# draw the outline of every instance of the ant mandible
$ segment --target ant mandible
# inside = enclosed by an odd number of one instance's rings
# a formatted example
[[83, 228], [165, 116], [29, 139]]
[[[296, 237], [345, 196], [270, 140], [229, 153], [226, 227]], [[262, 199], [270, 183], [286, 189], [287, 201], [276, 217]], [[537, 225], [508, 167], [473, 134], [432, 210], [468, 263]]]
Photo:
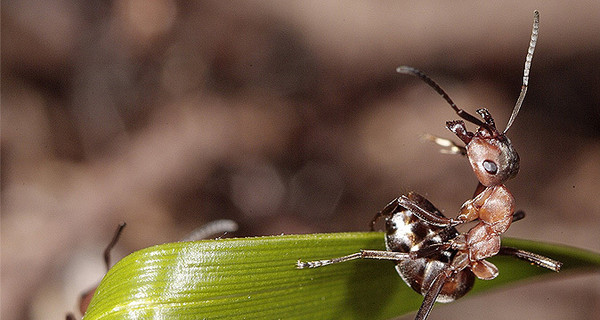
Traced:
[[[447, 218], [425, 198], [413, 192], [395, 199], [374, 217], [371, 223], [371, 230], [379, 218], [386, 217], [386, 251], [368, 250], [333, 259], [305, 262], [297, 261], [297, 269], [312, 268], [363, 258], [396, 261], [396, 268], [402, 279], [413, 289], [424, 296], [424, 300], [416, 316], [416, 320], [426, 319], [435, 301], [450, 302], [463, 296], [472, 288], [475, 277], [486, 280], [495, 278], [498, 274], [498, 268], [484, 259], [498, 254], [512, 256], [555, 271], [560, 271], [561, 262], [523, 250], [501, 246], [501, 234], [505, 232], [512, 222], [522, 219], [525, 214], [521, 211], [515, 212], [515, 199], [503, 183], [519, 172], [519, 157], [506, 134], [516, 117], [523, 102], [527, 89], [530, 68], [539, 28], [539, 13], [535, 10], [533, 28], [528, 53], [526, 57], [522, 89], [506, 128], [503, 132], [498, 131], [491, 115], [485, 108], [477, 110], [483, 121], [459, 108], [439, 85], [419, 70], [404, 66], [397, 68], [398, 72], [417, 76], [438, 92], [462, 119], [480, 126], [475, 133], [468, 132], [463, 120], [448, 121], [445, 126], [467, 145], [463, 148], [445, 139], [431, 138], [440, 145], [451, 147], [451, 152], [466, 155], [479, 181], [473, 198], [464, 203], [457, 218]], [[477, 220], [476, 225], [465, 233], [459, 233], [455, 226]]]

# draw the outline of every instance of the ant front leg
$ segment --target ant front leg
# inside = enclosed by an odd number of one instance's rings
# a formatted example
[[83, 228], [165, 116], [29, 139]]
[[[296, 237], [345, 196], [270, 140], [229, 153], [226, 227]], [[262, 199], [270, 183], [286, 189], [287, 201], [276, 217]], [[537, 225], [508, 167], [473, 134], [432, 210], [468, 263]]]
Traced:
[[439, 152], [446, 154], [452, 154], [466, 156], [467, 154], [466, 147], [458, 145], [458, 144], [451, 140], [443, 138], [429, 134], [423, 134], [422, 139], [432, 142], [442, 147]]

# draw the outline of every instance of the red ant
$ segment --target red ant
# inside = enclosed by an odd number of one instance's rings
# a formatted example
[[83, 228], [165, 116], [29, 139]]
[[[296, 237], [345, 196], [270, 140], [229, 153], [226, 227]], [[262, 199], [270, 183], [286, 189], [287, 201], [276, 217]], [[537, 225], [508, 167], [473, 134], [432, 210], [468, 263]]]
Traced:
[[[479, 181], [473, 198], [464, 203], [457, 218], [447, 218], [425, 198], [415, 193], [400, 196], [385, 207], [371, 222], [371, 230], [380, 217], [386, 217], [386, 251], [366, 250], [339, 258], [307, 262], [298, 261], [297, 268], [312, 268], [362, 258], [389, 260], [396, 260], [396, 268], [403, 280], [416, 291], [425, 297], [415, 319], [420, 320], [426, 319], [435, 301], [450, 302], [463, 296], [472, 288], [475, 277], [486, 280], [494, 279], [498, 274], [497, 267], [484, 259], [499, 254], [512, 256], [558, 272], [563, 263], [527, 251], [501, 246], [501, 234], [507, 230], [511, 223], [524, 217], [524, 211], [514, 212], [515, 200], [503, 182], [517, 175], [519, 168], [519, 156], [505, 135], [516, 117], [526, 94], [530, 68], [539, 28], [539, 12], [535, 10], [533, 28], [528, 53], [526, 57], [522, 89], [506, 128], [503, 132], [498, 131], [491, 115], [485, 108], [477, 110], [483, 121], [459, 108], [439, 85], [419, 70], [404, 66], [398, 68], [396, 72], [415, 75], [428, 84], [444, 98], [461, 118], [479, 126], [475, 133], [467, 131], [464, 120], [448, 121], [445, 126], [467, 145], [463, 148], [445, 139], [431, 138], [439, 144], [451, 147], [452, 152], [466, 155]], [[479, 222], [467, 232], [461, 234], [454, 227], [472, 221]]]

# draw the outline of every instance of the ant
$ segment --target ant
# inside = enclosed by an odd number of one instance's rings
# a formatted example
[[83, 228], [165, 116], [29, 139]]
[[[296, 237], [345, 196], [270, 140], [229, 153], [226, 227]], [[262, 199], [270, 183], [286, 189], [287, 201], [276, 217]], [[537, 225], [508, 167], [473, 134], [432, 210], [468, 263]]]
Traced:
[[[396, 269], [403, 280], [418, 293], [425, 296], [415, 320], [426, 320], [435, 302], [450, 302], [463, 296], [473, 287], [475, 277], [489, 281], [498, 275], [497, 267], [484, 259], [500, 254], [512, 256], [549, 269], [558, 272], [562, 266], [561, 262], [533, 253], [518, 249], [501, 246], [501, 234], [506, 232], [511, 223], [525, 217], [524, 211], [514, 211], [515, 201], [504, 182], [516, 176], [519, 170], [519, 156], [509, 140], [505, 135], [516, 117], [523, 102], [527, 90], [530, 67], [539, 31], [539, 12], [535, 10], [533, 28], [525, 64], [522, 88], [505, 130], [501, 132], [496, 128], [494, 120], [487, 109], [477, 110], [483, 121], [459, 108], [438, 84], [422, 72], [411, 67], [401, 66], [396, 72], [417, 76], [441, 95], [461, 118], [479, 126], [476, 132], [468, 132], [463, 120], [448, 121], [445, 126], [466, 144], [464, 148], [448, 140], [430, 136], [434, 142], [450, 148], [451, 153], [466, 155], [479, 181], [473, 197], [464, 203], [457, 218], [446, 218], [434, 205], [421, 195], [411, 192], [394, 200], [374, 217], [370, 225], [372, 231], [378, 219], [385, 216], [386, 226], [386, 251], [366, 250], [334, 259], [305, 262], [297, 261], [297, 269], [313, 268], [356, 259], [364, 258], [396, 261]], [[455, 226], [474, 221], [478, 223], [466, 233], [459, 233]]]

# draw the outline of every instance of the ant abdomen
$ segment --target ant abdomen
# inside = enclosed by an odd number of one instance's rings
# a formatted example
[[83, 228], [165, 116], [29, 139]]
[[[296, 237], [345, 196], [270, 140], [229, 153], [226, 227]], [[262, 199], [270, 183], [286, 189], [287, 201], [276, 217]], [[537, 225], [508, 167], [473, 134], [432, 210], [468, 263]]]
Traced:
[[[386, 219], [386, 250], [395, 252], [412, 253], [422, 257], [397, 261], [395, 267], [400, 276], [412, 289], [424, 296], [440, 272], [448, 268], [457, 252], [454, 248], [441, 248], [459, 235], [455, 227], [438, 227], [427, 223], [421, 220], [408, 209], [398, 206]], [[450, 302], [463, 296], [473, 287], [475, 276], [468, 268], [457, 273], [451, 281], [446, 282], [436, 300], [440, 302]], [[443, 214], [430, 202], [419, 194], [412, 192], [406, 196], [425, 209], [440, 217], [445, 218]]]

